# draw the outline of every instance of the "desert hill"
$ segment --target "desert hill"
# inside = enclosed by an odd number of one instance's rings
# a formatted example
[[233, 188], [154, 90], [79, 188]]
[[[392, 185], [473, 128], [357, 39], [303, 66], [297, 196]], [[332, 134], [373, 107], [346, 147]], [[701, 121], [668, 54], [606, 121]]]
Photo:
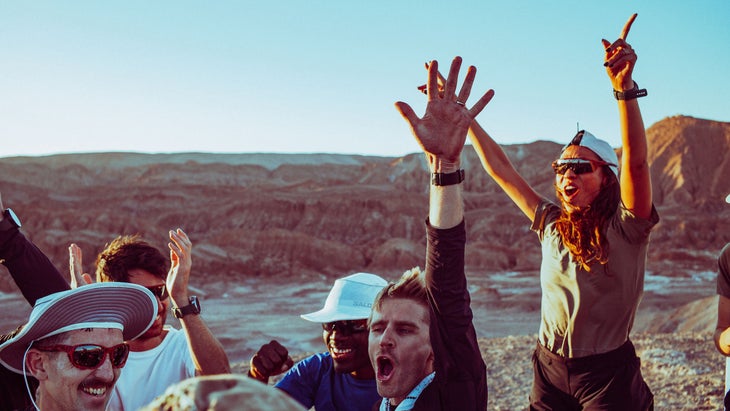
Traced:
[[[394, 276], [409, 267], [423, 263], [423, 222], [427, 206], [427, 174], [422, 154], [393, 158], [327, 154], [228, 154], [186, 153], [172, 154], [96, 153], [29, 157], [0, 158], [0, 189], [7, 205], [13, 207], [24, 221], [24, 231], [64, 269], [68, 243], [77, 242], [86, 253], [89, 271], [93, 257], [107, 241], [120, 234], [139, 233], [163, 249], [167, 230], [180, 226], [195, 243], [196, 268], [215, 278], [260, 276], [307, 277], [312, 275], [335, 277], [344, 272], [372, 271]], [[681, 116], [664, 119], [648, 128], [655, 201], [662, 220], [653, 237], [648, 266], [651, 271], [668, 271], [680, 276], [685, 270], [714, 270], [714, 257], [722, 245], [730, 240], [730, 209], [722, 200], [730, 190], [730, 124]], [[468, 265], [471, 271], [536, 270], [539, 264], [538, 241], [528, 229], [526, 220], [484, 172], [473, 149], [467, 148], [464, 158], [467, 220], [469, 231]], [[540, 193], [553, 198], [552, 177], [549, 165], [562, 148], [556, 143], [542, 141], [504, 147], [514, 164]]]
[[[48, 254], [62, 272], [67, 272], [67, 246], [73, 241], [83, 248], [86, 271], [93, 271], [94, 256], [116, 235], [138, 233], [165, 251], [168, 230], [181, 226], [194, 242], [192, 285], [205, 294], [205, 319], [236, 365], [244, 363], [260, 345], [276, 337], [295, 354], [322, 350], [320, 336], [299, 314], [318, 309], [334, 278], [357, 271], [370, 271], [391, 279], [413, 266], [424, 264], [424, 221], [427, 212], [428, 176], [423, 156], [417, 153], [397, 158], [326, 154], [236, 154], [180, 153], [174, 154], [96, 153], [29, 157], [0, 158], [0, 190], [5, 206], [12, 207], [23, 220], [23, 231]], [[717, 253], [730, 239], [730, 207], [723, 199], [730, 191], [730, 123], [679, 116], [662, 120], [647, 129], [655, 204], [662, 219], [652, 234], [644, 296], [631, 334], [642, 358], [642, 370], [657, 397], [657, 409], [717, 409], [722, 392], [723, 360], [711, 344], [718, 302], [714, 292]], [[529, 360], [539, 319], [540, 295], [538, 275], [540, 252], [536, 236], [529, 231], [527, 220], [482, 169], [475, 152], [469, 146], [464, 154], [466, 219], [468, 229], [467, 262], [474, 319], [489, 370], [490, 409], [524, 409], [530, 378]], [[512, 162], [540, 193], [554, 199], [551, 161], [560, 154], [561, 144], [539, 141], [528, 144], [504, 146]], [[0, 322], [8, 330], [27, 317], [28, 304], [12, 294], [16, 286], [0, 271], [0, 295], [5, 314]]]

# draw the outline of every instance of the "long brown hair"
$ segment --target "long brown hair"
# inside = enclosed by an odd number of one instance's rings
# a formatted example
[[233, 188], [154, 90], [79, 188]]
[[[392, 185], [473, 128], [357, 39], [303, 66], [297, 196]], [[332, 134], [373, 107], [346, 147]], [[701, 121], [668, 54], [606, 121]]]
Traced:
[[606, 223], [617, 211], [620, 201], [620, 188], [617, 176], [608, 166], [602, 166], [602, 172], [604, 176], [599, 193], [587, 209], [568, 213], [565, 208], [561, 206], [561, 214], [556, 221], [556, 227], [563, 242], [581, 268], [590, 271], [590, 265], [596, 263], [604, 264], [608, 263], [609, 242], [606, 236]]

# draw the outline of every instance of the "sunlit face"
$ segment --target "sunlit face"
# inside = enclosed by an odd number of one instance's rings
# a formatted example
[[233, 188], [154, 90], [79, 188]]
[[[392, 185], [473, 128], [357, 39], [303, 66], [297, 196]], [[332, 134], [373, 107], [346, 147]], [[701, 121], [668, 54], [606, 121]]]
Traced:
[[[590, 205], [600, 192], [604, 177], [603, 168], [599, 166], [595, 166], [593, 172], [578, 174], [571, 170], [566, 171], [563, 175], [556, 174], [555, 179], [556, 191], [559, 199], [562, 203], [567, 212], [580, 211]], [[601, 162], [600, 158], [591, 150], [582, 146], [570, 145], [565, 149], [560, 158], [565, 159], [577, 158]]]
[[333, 360], [335, 371], [341, 373], [349, 373], [354, 377], [360, 379], [372, 379], [375, 375], [368, 356], [368, 340], [367, 319], [360, 320], [342, 321], [326, 324], [323, 327], [323, 339]]
[[[170, 305], [170, 296], [161, 301], [156, 296], [158, 303], [158, 310], [157, 315], [151, 327], [142, 335], [129, 343], [131, 348], [136, 351], [135, 344], [143, 343], [147, 340], [152, 340], [159, 339], [158, 345], [163, 340], [163, 328], [166, 322], [167, 313]], [[133, 269], [128, 272], [130, 283], [138, 284], [144, 287], [156, 287], [165, 284], [165, 281], [157, 276], [143, 269]]]
[[[33, 376], [39, 380], [38, 397], [38, 404], [42, 410], [67, 411], [87, 410], [92, 411], [103, 411], [108, 403], [115, 384], [121, 372], [121, 368], [113, 368], [108, 355], [97, 369], [80, 369], [74, 366], [65, 352], [43, 352], [30, 349], [38, 356], [41, 363], [40, 368], [35, 366], [28, 368]], [[104, 329], [69, 330], [59, 344], [67, 345], [94, 344], [106, 347], [112, 347], [123, 342], [122, 331], [118, 329]]]
[[430, 340], [429, 329], [430, 319], [429, 310], [426, 306], [409, 299], [393, 298], [382, 301], [381, 310], [372, 309], [369, 339], [369, 356], [375, 370], [378, 394], [385, 398], [389, 398], [393, 405], [399, 404], [418, 383], [434, 370], [434, 356]]

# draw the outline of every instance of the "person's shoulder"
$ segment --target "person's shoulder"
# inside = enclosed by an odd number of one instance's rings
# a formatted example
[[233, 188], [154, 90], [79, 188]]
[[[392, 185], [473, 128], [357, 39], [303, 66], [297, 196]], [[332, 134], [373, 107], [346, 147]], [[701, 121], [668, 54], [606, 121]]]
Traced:
[[651, 213], [647, 218], [639, 217], [631, 210], [627, 208], [622, 204], [620, 204], [615, 213], [610, 220], [612, 225], [621, 225], [624, 227], [637, 227], [637, 230], [644, 236], [648, 236], [650, 231], [658, 223], [660, 219], [656, 209], [652, 204]]
[[725, 257], [726, 258], [730, 258], [730, 243], [727, 243], [722, 249], [720, 253], [720, 255]]
[[561, 210], [560, 206], [542, 197], [535, 210], [535, 214], [530, 228], [534, 231], [540, 231], [545, 229], [547, 225], [555, 221], [560, 216]]
[[165, 325], [163, 329], [164, 336], [162, 341], [161, 345], [169, 344], [175, 342], [179, 343], [181, 340], [186, 342], [186, 335], [184, 331], [180, 329], [177, 329], [169, 325]]
[[187, 353], [187, 339], [184, 331], [165, 325], [163, 338], [158, 345], [149, 349], [142, 351], [134, 351], [130, 352], [130, 359], [139, 357], [147, 361], [151, 358], [158, 357], [163, 354], [167, 354], [171, 351], [179, 351], [183, 350]]
[[725, 275], [730, 276], [730, 243], [727, 243], [722, 249], [718, 257], [718, 265], [721, 272]]
[[173, 336], [180, 336], [185, 337], [185, 334], [183, 330], [175, 328], [169, 325], [165, 325], [163, 328], [163, 332], [167, 332], [165, 333], [169, 336], [175, 335]]
[[303, 358], [295, 363], [288, 373], [295, 374], [308, 374], [313, 375], [315, 374], [320, 375], [328, 373], [334, 370], [334, 363], [328, 351], [323, 353], [317, 353]]
[[324, 352], [320, 353], [317, 353], [304, 358], [298, 362], [305, 364], [323, 366], [328, 366], [333, 364], [333, 361], [329, 352]]

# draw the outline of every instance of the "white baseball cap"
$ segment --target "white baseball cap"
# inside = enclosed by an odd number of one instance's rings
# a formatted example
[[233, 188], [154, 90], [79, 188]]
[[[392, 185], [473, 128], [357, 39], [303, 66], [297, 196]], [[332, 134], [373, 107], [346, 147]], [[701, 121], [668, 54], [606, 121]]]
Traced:
[[584, 130], [580, 130], [573, 138], [570, 143], [563, 147], [563, 151], [569, 146], [574, 145], [588, 148], [596, 154], [600, 159], [608, 164], [610, 169], [618, 176], [618, 158], [614, 150], [606, 141], [599, 139], [590, 133]]
[[370, 315], [375, 296], [389, 283], [378, 275], [366, 273], [357, 273], [346, 277], [336, 280], [321, 310], [312, 313], [300, 315], [302, 319], [312, 322], [323, 323], [346, 320], [367, 319]]

